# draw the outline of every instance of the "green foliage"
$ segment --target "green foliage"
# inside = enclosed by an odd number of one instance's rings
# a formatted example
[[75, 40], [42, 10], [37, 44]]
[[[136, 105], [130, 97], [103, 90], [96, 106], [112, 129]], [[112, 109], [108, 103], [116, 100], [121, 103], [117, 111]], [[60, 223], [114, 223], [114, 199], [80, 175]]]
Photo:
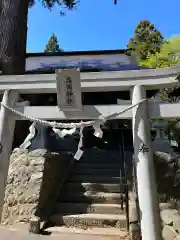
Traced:
[[159, 52], [157, 52], [154, 54], [149, 54], [147, 58], [148, 59], [142, 60], [140, 61], [140, 65], [145, 67], [160, 68], [164, 68], [177, 65], [180, 64], [180, 36], [175, 36], [164, 42], [161, 47]]
[[[58, 5], [62, 7], [65, 7], [69, 9], [75, 9], [77, 5], [79, 2], [79, 0], [40, 0], [44, 6], [50, 9], [55, 5], [57, 4]], [[29, 0], [29, 7], [32, 7], [36, 2], [36, 0]], [[114, 0], [114, 4], [116, 5], [117, 4], [117, 0]]]
[[[149, 54], [147, 58], [148, 59], [142, 60], [140, 61], [140, 65], [144, 67], [159, 68], [164, 68], [174, 66], [180, 64], [180, 36], [175, 36], [164, 42], [161, 47], [160, 51], [155, 53], [156, 54]], [[171, 119], [168, 125], [168, 129], [171, 135], [171, 139], [175, 140], [180, 148], [180, 120], [178, 119]], [[180, 96], [174, 96], [170, 93], [169, 89], [162, 89], [164, 90], [160, 90], [158, 94], [164, 102], [168, 102], [171, 103], [175, 102], [179, 102], [180, 98]]]
[[147, 20], [142, 20], [136, 27], [134, 33], [134, 35], [130, 40], [127, 46], [128, 50], [129, 48], [128, 54], [131, 55], [135, 55], [138, 61], [147, 58], [149, 54], [154, 54], [157, 52], [159, 52], [161, 45], [163, 42], [163, 37], [159, 30], [149, 21]]
[[53, 33], [50, 38], [45, 48], [44, 52], [50, 52], [54, 53], [57, 52], [61, 52], [63, 51], [59, 46], [57, 38], [54, 33]]
[[[164, 42], [161, 47], [160, 51], [154, 54], [149, 54], [147, 58], [148, 59], [142, 60], [140, 62], [140, 66], [154, 68], [164, 68], [174, 66], [180, 64], [180, 36], [175, 36]], [[168, 102], [175, 102], [179, 101], [180, 97], [178, 96], [173, 96], [169, 94], [169, 90], [167, 89], [163, 89], [163, 90], [159, 92], [159, 95], [163, 101]]]
[[[179, 102], [180, 97], [178, 96], [174, 96], [172, 95], [170, 90], [168, 89], [162, 89], [164, 90], [160, 90], [158, 94], [163, 101], [169, 103], [174, 103]], [[172, 89], [171, 89], [172, 91], [174, 90]]]
[[[78, 0], [39, 0], [42, 2], [43, 6], [48, 8], [50, 9], [56, 5], [56, 4], [60, 6], [61, 7], [65, 7], [69, 9], [74, 9], [78, 3]], [[29, 0], [29, 7], [32, 7], [36, 2], [36, 0]]]
[[170, 133], [170, 137], [171, 139], [176, 141], [179, 147], [180, 147], [180, 123], [179, 119], [172, 119], [168, 121], [168, 129]]

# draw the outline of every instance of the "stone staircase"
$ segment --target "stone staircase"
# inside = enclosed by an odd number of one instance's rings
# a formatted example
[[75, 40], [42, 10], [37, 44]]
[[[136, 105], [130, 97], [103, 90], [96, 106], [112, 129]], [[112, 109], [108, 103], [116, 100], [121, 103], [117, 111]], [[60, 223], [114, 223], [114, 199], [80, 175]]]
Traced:
[[123, 178], [120, 179], [120, 171], [123, 167], [123, 162], [119, 153], [118, 152], [94, 149], [85, 151], [82, 158], [78, 161], [76, 161], [71, 173], [61, 192], [58, 201], [51, 219], [55, 226], [74, 227], [84, 229], [93, 228], [113, 228], [117, 231], [126, 229], [126, 222], [125, 205], [122, 200], [125, 190], [125, 183], [120, 182]]

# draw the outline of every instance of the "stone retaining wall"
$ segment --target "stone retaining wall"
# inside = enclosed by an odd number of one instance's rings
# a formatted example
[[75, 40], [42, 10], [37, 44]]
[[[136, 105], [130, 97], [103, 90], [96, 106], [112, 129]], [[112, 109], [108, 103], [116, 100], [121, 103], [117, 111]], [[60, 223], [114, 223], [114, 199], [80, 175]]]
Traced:
[[162, 235], [164, 240], [180, 240], [180, 216], [179, 212], [175, 209], [173, 208], [171, 204], [160, 204], [160, 209], [162, 224]]
[[63, 183], [66, 179], [70, 170], [70, 168], [73, 162], [72, 154], [62, 153], [50, 153], [43, 149], [40, 149], [29, 152], [26, 150], [17, 150], [13, 152], [11, 156], [6, 188], [5, 195], [5, 201], [3, 209], [2, 222], [4, 224], [12, 224], [22, 222], [29, 222], [34, 215], [40, 217], [41, 221], [46, 221], [51, 214], [53, 210], [54, 204], [60, 192]]
[[[159, 209], [160, 207], [160, 213], [162, 224], [162, 234], [163, 240], [180, 240], [180, 216], [179, 212], [175, 209], [173, 208], [172, 204], [168, 203], [161, 203]], [[140, 239], [141, 232], [140, 229], [139, 219], [137, 209], [134, 201], [132, 201], [130, 207], [130, 227], [129, 231], [130, 235], [130, 239], [133, 240]]]

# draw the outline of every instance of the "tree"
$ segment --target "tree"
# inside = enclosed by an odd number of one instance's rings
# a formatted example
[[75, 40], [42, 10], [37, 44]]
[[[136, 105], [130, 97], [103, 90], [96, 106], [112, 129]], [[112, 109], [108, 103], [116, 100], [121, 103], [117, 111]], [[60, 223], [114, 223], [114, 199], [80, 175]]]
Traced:
[[[148, 59], [142, 60], [140, 61], [140, 65], [144, 67], [157, 68], [164, 68], [174, 66], [180, 64], [180, 36], [177, 36], [173, 37], [163, 43], [160, 49], [160, 51], [154, 54], [149, 54], [147, 58]], [[168, 102], [176, 102], [180, 100], [180, 95], [175, 95], [171, 93], [170, 92], [168, 89], [163, 89], [163, 90], [159, 92], [159, 94], [162, 100]]]
[[149, 54], [146, 60], [142, 60], [140, 63], [141, 66], [155, 68], [163, 68], [178, 65], [176, 64], [180, 64], [180, 36], [175, 36], [171, 38], [163, 43], [161, 47], [159, 52], [157, 52], [154, 54]]
[[[3, 74], [23, 74], [25, 70], [26, 50], [27, 26], [28, 6], [32, 7], [36, 0], [1, 0], [0, 5], [0, 68]], [[70, 10], [75, 8], [77, 4], [77, 0], [41, 0], [43, 6], [50, 9], [57, 3], [62, 11], [64, 6], [65, 7]]]
[[149, 21], [147, 20], [142, 20], [136, 27], [134, 32], [134, 36], [132, 38], [131, 37], [127, 46], [129, 50], [128, 53], [130, 55], [135, 55], [138, 61], [147, 58], [148, 54], [153, 54], [157, 52], [159, 52], [161, 45], [163, 42], [163, 37], [159, 30]]
[[[164, 43], [161, 47], [160, 51], [154, 54], [149, 54], [146, 60], [141, 60], [140, 65], [144, 67], [157, 68], [164, 68], [174, 66], [180, 64], [180, 36], [175, 36], [164, 42]], [[179, 102], [180, 100], [180, 89], [176, 89], [174, 92], [173, 89], [162, 89], [164, 90], [160, 90], [158, 94], [164, 102], [170, 102], [168, 103]], [[177, 143], [179, 148], [180, 146], [180, 120], [178, 119], [172, 119], [168, 121], [168, 129], [170, 133], [171, 139], [175, 140]], [[174, 94], [175, 92], [176, 90], [176, 94]]]
[[63, 51], [59, 46], [57, 38], [54, 33], [53, 33], [50, 38], [45, 48], [44, 52], [53, 52], [51, 53], [55, 52], [59, 52]]
[[[25, 70], [26, 50], [27, 26], [28, 7], [32, 7], [35, 3], [36, 0], [1, 0], [0, 3], [0, 68], [3, 74], [23, 74]], [[69, 10], [75, 9], [79, 0], [40, 0], [43, 6], [49, 9], [53, 8], [56, 4], [60, 6], [60, 13], [64, 15], [64, 8], [67, 8]], [[117, 0], [113, 2], [116, 4]]]

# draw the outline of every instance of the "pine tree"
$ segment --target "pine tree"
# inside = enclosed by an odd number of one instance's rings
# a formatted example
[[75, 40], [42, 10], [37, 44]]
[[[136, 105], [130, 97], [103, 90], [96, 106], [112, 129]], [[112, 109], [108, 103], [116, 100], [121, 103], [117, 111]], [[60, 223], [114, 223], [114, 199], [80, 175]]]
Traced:
[[63, 51], [59, 46], [57, 38], [53, 32], [45, 48], [44, 52], [53, 52], [51, 53]]
[[153, 54], [159, 52], [162, 44], [163, 42], [163, 37], [159, 30], [149, 21], [147, 20], [142, 20], [136, 27], [134, 33], [134, 35], [130, 40], [127, 46], [129, 50], [128, 53], [129, 55], [133, 55], [134, 54], [138, 60], [146, 59], [149, 54]]

